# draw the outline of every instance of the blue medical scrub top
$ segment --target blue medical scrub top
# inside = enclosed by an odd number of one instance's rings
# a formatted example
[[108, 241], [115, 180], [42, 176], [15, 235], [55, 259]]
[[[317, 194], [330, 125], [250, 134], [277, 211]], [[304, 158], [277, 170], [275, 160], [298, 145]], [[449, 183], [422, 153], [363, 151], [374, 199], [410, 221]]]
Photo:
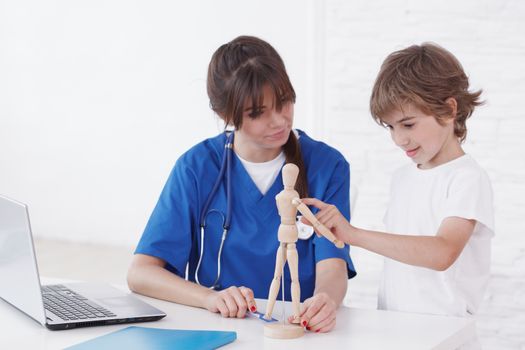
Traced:
[[[178, 159], [167, 181], [135, 252], [157, 257], [165, 261], [167, 269], [181, 277], [185, 277], [186, 266], [189, 262], [189, 281], [195, 281], [195, 272], [200, 249], [200, 221], [201, 210], [218, 176], [227, 136], [223, 133], [196, 145]], [[223, 247], [221, 268], [220, 289], [236, 286], [245, 286], [252, 289], [256, 298], [267, 298], [275, 267], [276, 252], [279, 245], [277, 233], [280, 222], [275, 197], [283, 188], [281, 173], [264, 196], [263, 196], [235, 154], [232, 158], [232, 212], [231, 227]], [[314, 140], [298, 129], [301, 149], [308, 179], [309, 195], [335, 205], [345, 217], [349, 220], [349, 185], [350, 177], [349, 164], [338, 151], [323, 143]], [[315, 267], [317, 262], [330, 258], [340, 258], [347, 262], [348, 279], [354, 277], [356, 273], [349, 254], [349, 246], [339, 249], [326, 239], [313, 234], [309, 239], [296, 241], [299, 258], [299, 275], [302, 301], [312, 296], [315, 288]], [[207, 226], [204, 236], [204, 254], [199, 272], [199, 282], [208, 287], [215, 281], [217, 274], [217, 256], [222, 233], [222, 218], [215, 212], [207, 216]], [[226, 214], [226, 195], [224, 180], [211, 203], [210, 209], [217, 209]], [[285, 265], [285, 300], [291, 300], [289, 270]]]

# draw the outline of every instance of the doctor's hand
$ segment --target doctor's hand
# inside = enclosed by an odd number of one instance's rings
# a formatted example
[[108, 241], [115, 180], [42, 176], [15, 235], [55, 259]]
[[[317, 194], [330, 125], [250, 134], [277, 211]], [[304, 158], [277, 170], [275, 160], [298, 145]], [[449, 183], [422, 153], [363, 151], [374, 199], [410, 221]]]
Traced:
[[[335, 327], [336, 321], [336, 316], [337, 304], [325, 293], [318, 293], [310, 298], [306, 299], [301, 306], [301, 325], [307, 328], [307, 330], [314, 332], [319, 332], [323, 333], [331, 331]], [[292, 316], [289, 321], [294, 317]]]
[[257, 308], [254, 298], [254, 295], [252, 290], [246, 287], [241, 286], [241, 287], [232, 286], [228, 288], [220, 291], [214, 291], [207, 296], [205, 300], [205, 306], [210, 312], [219, 313], [224, 317], [239, 318], [244, 318], [248, 310], [254, 312]]
[[[325, 203], [315, 198], [305, 198], [300, 200], [305, 204], [319, 209], [318, 213], [315, 215], [318, 221], [328, 228], [336, 237], [338, 239], [348, 244], [353, 244], [357, 233], [358, 229], [351, 225], [341, 213], [335, 205]], [[306, 218], [302, 217], [301, 221], [306, 224], [313, 226]]]

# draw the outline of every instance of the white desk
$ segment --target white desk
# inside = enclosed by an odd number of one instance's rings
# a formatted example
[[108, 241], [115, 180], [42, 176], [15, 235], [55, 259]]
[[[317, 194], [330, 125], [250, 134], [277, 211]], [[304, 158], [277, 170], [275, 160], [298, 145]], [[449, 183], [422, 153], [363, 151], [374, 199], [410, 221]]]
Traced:
[[[473, 320], [460, 318], [423, 315], [342, 307], [338, 310], [336, 327], [332, 332], [323, 334], [307, 332], [300, 339], [284, 340], [270, 339], [263, 336], [264, 321], [251, 317], [243, 319], [226, 319], [202, 309], [194, 308], [145, 297], [137, 296], [167, 313], [164, 319], [154, 322], [82, 328], [60, 331], [50, 331], [2, 300], [0, 300], [0, 349], [61, 349], [104, 334], [132, 325], [147, 327], [181, 329], [237, 331], [237, 340], [223, 348], [226, 349], [344, 349], [350, 350], [371, 349], [454, 349], [475, 336], [475, 324]], [[275, 306], [274, 317], [281, 318], [281, 303]], [[258, 309], [264, 311], [265, 301], [258, 300]]]

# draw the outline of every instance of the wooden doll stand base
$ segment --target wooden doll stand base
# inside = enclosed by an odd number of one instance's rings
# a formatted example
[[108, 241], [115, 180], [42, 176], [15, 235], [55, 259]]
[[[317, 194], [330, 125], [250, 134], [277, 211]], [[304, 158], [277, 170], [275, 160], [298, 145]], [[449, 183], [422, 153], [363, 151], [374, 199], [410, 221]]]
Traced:
[[271, 323], [273, 324], [268, 324], [264, 326], [264, 336], [271, 338], [282, 339], [289, 339], [298, 338], [304, 335], [304, 329], [299, 325], [293, 324]]

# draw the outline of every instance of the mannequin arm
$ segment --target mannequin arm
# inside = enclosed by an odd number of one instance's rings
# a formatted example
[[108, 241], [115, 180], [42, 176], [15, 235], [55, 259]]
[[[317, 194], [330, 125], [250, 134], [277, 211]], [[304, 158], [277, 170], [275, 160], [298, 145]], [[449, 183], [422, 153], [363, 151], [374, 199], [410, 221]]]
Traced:
[[322, 235], [334, 244], [337, 248], [344, 248], [344, 243], [336, 238], [332, 232], [325, 226], [318, 221], [315, 216], [311, 211], [298, 197], [292, 200], [293, 205], [296, 206], [297, 210], [312, 224], [316, 232]]

